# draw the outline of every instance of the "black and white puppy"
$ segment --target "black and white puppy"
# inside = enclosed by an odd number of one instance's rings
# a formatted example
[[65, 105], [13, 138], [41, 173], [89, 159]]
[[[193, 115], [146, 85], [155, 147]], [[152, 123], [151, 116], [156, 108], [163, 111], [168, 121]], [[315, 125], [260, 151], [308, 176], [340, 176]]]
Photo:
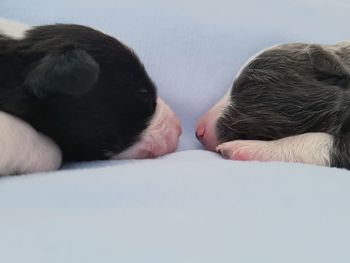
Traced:
[[142, 64], [133, 51], [117, 40], [99, 31], [84, 26], [59, 24], [31, 27], [0, 18], [0, 147], [1, 151], [0, 164], [0, 174], [7, 174], [57, 169], [61, 163], [61, 157], [65, 161], [77, 161], [130, 158], [147, 158], [159, 156], [176, 150], [181, 132], [180, 122], [175, 114], [163, 100], [158, 97], [155, 86], [147, 74]]
[[241, 68], [234, 81], [232, 86], [224, 97], [200, 119], [196, 132], [197, 137], [207, 149], [217, 151], [229, 159], [242, 160], [276, 161], [299, 162], [319, 165], [340, 167], [350, 169], [350, 42], [343, 42], [333, 45], [303, 44], [283, 44], [264, 50], [253, 57]]

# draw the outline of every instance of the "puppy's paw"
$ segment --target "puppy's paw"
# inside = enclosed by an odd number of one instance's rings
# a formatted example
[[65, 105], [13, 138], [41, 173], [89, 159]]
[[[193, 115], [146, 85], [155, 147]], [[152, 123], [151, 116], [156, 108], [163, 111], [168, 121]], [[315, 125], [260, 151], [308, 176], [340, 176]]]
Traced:
[[324, 133], [307, 133], [288, 137], [287, 137], [276, 140], [267, 141], [253, 140], [239, 140], [227, 142], [217, 146], [216, 151], [227, 159], [238, 160], [272, 161], [293, 162], [328, 166], [330, 163], [330, 150], [333, 143], [333, 139], [331, 135]]
[[38, 133], [36, 138], [32, 138], [34, 143], [32, 148], [28, 147], [29, 152], [27, 158], [23, 162], [18, 168], [20, 173], [28, 173], [47, 172], [56, 170], [60, 168], [62, 161], [62, 154], [60, 148], [55, 144], [53, 140], [42, 134]]
[[216, 147], [216, 151], [221, 154], [224, 158], [232, 160], [251, 161], [268, 161], [274, 159], [274, 148], [272, 144], [266, 141], [252, 140], [235, 140], [237, 141], [232, 141], [224, 143]]
[[38, 132], [26, 122], [16, 117], [4, 112], [0, 112], [0, 150], [1, 154], [0, 159], [0, 176], [5, 175], [19, 174], [39, 172], [45, 172], [55, 170], [60, 167], [62, 160], [62, 154], [60, 149], [52, 139]]

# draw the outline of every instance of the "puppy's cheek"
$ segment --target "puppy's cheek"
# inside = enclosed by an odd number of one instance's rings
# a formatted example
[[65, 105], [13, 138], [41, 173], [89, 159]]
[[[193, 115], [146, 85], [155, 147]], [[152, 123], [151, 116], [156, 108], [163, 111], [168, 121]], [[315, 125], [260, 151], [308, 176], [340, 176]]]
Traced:
[[158, 98], [157, 101], [157, 105], [155, 113], [151, 120], [150, 119], [149, 125], [143, 132], [141, 136], [141, 140], [134, 145], [129, 148], [125, 151], [111, 158], [115, 159], [136, 159], [151, 158], [161, 156], [168, 153], [174, 152], [177, 148], [179, 142], [179, 138], [182, 132], [181, 128], [181, 124], [179, 119], [176, 115], [170, 108], [162, 99]]

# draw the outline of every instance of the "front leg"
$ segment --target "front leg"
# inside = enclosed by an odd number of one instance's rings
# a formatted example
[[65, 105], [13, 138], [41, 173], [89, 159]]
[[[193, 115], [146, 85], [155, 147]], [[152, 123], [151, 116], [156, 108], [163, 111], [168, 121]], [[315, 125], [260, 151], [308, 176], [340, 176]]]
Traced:
[[8, 175], [26, 173], [41, 172], [55, 170], [60, 167], [62, 159], [61, 152], [58, 146], [50, 139], [44, 135], [39, 133], [27, 123], [16, 117], [0, 111], [0, 175]]
[[216, 148], [216, 151], [223, 155], [225, 158], [234, 160], [257, 161], [275, 161], [294, 162], [327, 166], [338, 166], [335, 161], [333, 155], [334, 149], [333, 145], [335, 140], [333, 136], [326, 133], [306, 133], [298, 135], [291, 136], [276, 140], [269, 141], [251, 140], [239, 140], [227, 142], [220, 145]]

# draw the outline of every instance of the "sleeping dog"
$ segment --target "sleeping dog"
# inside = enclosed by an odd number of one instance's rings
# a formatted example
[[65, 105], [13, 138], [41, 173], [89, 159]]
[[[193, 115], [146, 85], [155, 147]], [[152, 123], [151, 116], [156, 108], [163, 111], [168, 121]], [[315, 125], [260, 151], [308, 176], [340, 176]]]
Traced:
[[281, 161], [306, 163], [327, 166], [340, 167], [350, 169], [350, 92], [350, 42], [342, 42], [335, 45], [301, 44], [283, 44], [264, 50], [253, 57], [243, 66], [237, 75], [232, 86], [224, 97], [199, 120], [196, 132], [197, 137], [207, 149], [219, 152], [226, 158], [236, 160]]
[[0, 18], [0, 147], [1, 151], [0, 162], [0, 174], [6, 174], [53, 170], [59, 167], [62, 159], [66, 161], [78, 161], [133, 158], [149, 158], [159, 156], [174, 151], [177, 147], [181, 130], [179, 119], [164, 101], [157, 96], [156, 87], [146, 72], [144, 67], [133, 51], [117, 40], [99, 31], [80, 25], [59, 24], [31, 27]]

